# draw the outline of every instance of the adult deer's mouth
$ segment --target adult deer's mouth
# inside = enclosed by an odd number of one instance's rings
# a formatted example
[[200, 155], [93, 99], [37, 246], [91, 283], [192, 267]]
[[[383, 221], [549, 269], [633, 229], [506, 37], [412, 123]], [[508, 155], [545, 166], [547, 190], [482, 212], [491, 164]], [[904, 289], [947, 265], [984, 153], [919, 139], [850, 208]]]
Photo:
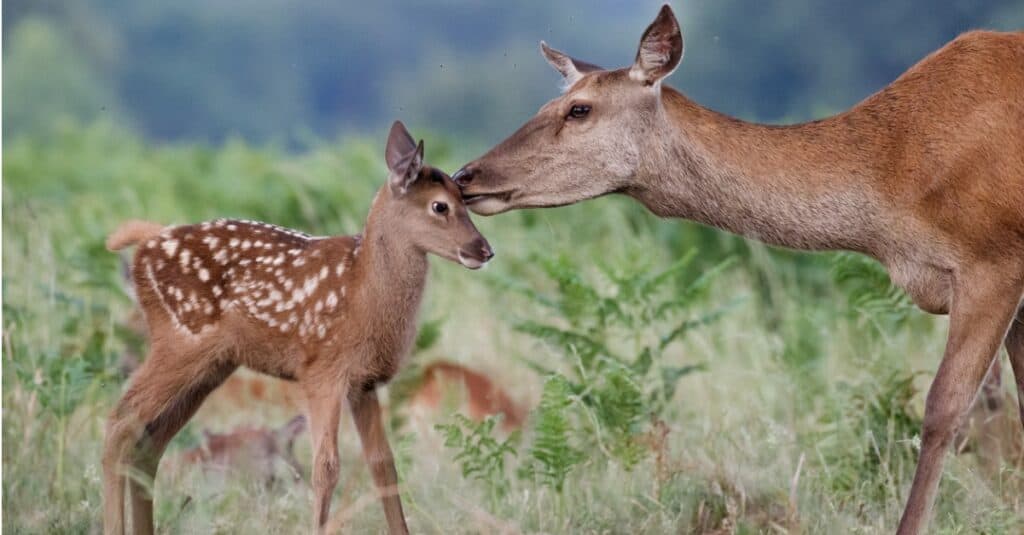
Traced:
[[473, 212], [482, 215], [491, 215], [509, 210], [513, 207], [510, 203], [513, 193], [509, 191], [503, 192], [475, 193], [463, 192], [462, 197], [468, 208]]

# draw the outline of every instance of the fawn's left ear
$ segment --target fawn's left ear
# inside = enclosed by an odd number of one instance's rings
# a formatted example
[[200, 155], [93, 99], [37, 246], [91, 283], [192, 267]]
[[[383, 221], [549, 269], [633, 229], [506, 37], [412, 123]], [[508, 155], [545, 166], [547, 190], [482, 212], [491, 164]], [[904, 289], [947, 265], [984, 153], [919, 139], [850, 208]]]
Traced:
[[389, 134], [385, 154], [386, 163], [389, 169], [389, 182], [393, 190], [400, 194], [405, 192], [418, 176], [423, 166], [424, 145], [421, 139], [417, 145], [400, 120], [395, 122]]

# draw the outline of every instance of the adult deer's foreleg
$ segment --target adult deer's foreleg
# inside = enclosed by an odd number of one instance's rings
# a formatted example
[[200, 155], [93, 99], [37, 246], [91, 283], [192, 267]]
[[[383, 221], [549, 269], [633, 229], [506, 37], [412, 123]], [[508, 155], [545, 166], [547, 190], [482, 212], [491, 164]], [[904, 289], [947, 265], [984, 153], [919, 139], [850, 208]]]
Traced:
[[408, 533], [399, 493], [397, 472], [395, 466], [392, 452], [389, 446], [383, 422], [379, 401], [375, 390], [371, 389], [351, 393], [350, 404], [354, 420], [362, 442], [364, 457], [377, 487], [382, 501], [390, 533], [394, 535]]
[[[902, 535], [919, 534], [926, 527], [940, 479], [945, 456], [957, 430], [976, 395], [983, 380], [990, 367], [1017, 309], [1024, 283], [1019, 277], [1008, 279], [1005, 271], [985, 270], [966, 274], [958, 279], [955, 287], [949, 334], [945, 353], [927, 397], [921, 440], [921, 451], [911, 491], [898, 531]], [[1018, 269], [1008, 271], [1020, 273]]]

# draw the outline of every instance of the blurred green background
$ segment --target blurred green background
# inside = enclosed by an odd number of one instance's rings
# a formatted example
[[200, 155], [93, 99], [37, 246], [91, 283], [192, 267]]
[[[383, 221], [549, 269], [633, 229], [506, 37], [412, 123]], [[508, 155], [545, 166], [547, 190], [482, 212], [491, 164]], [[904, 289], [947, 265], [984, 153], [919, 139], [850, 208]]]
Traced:
[[[12, 533], [90, 533], [99, 531], [99, 460], [105, 415], [123, 388], [125, 354], [144, 354], [145, 342], [129, 325], [134, 306], [124, 290], [118, 257], [103, 248], [104, 237], [129, 216], [179, 224], [227, 215], [264, 220], [318, 234], [360, 232], [370, 200], [384, 179], [383, 136], [393, 119], [402, 119], [426, 144], [426, 160], [450, 172], [508, 134], [557, 93], [559, 79], [537, 52], [539, 40], [593, 63], [616, 67], [631, 63], [640, 34], [656, 13], [660, 2], [564, 2], [192, 0], [12, 0], [3, 4], [3, 529]], [[399, 384], [414, 385], [421, 365], [436, 359], [453, 360], [491, 375], [529, 412], [527, 425], [512, 437], [445, 412], [422, 419], [403, 413], [401, 389], [394, 387], [391, 432], [411, 528], [422, 533], [889, 533], [898, 520], [913, 472], [924, 395], [943, 349], [946, 320], [917, 312], [876, 263], [851, 254], [793, 254], [682, 221], [659, 220], [627, 198], [605, 198], [569, 207], [475, 218], [499, 256], [479, 274], [435, 258], [421, 318], [424, 334]], [[1024, 28], [1024, 1], [860, 2], [690, 0], [673, 3], [686, 39], [686, 58], [670, 82], [704, 105], [750, 120], [783, 123], [815, 118], [845, 109], [888, 83], [913, 63], [968, 28]], [[157, 485], [157, 524], [163, 532], [301, 533], [308, 524], [311, 497], [305, 485], [266, 487], [258, 479], [191, 472], [173, 475], [176, 458], [207, 430], [284, 423], [292, 413], [243, 406], [200, 414], [173, 443]], [[934, 526], [936, 533], [1021, 533], [1024, 456], [1016, 412], [1010, 408], [985, 421], [998, 447], [972, 438], [947, 465]], [[349, 426], [342, 436], [343, 475], [334, 510], [347, 511], [349, 532], [380, 532], [385, 525]], [[1014, 406], [1009, 380], [1004, 377], [1007, 408]], [[309, 466], [309, 447], [302, 442], [300, 461]]]
[[[468, 0], [363, 2], [307, 0], [81, 0], [11, 0], [4, 3], [4, 136], [42, 132], [64, 117], [88, 122], [102, 117], [158, 141], [187, 140], [219, 142], [234, 134], [253, 141], [301, 142], [306, 136], [329, 137], [354, 131], [377, 132], [398, 117], [416, 126], [494, 144], [555, 94], [558, 76], [542, 61], [536, 48], [539, 40], [599, 65], [619, 67], [631, 63], [640, 33], [657, 11], [659, 1], [483, 2]], [[847, 2], [724, 0], [690, 0], [674, 3], [687, 44], [685, 61], [670, 81], [702, 104], [744, 118], [775, 122], [800, 120], [848, 107], [891, 81], [906, 68], [962, 31], [975, 28], [1012, 29], [1024, 26], [1024, 8], [1019, 0], [881, 1]]]

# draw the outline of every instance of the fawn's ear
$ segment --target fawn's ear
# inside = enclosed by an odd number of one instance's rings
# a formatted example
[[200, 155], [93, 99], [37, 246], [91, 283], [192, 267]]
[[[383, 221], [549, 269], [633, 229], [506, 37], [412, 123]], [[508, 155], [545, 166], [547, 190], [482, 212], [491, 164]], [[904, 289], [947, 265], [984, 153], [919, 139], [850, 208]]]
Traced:
[[278, 432], [287, 439], [292, 439], [303, 432], [306, 428], [306, 420], [305, 416], [300, 414], [281, 427]]
[[644, 83], [648, 85], [654, 85], [672, 73], [679, 64], [683, 56], [684, 46], [681, 30], [670, 6], [666, 3], [661, 9], [657, 17], [646, 30], [641, 39], [634, 64], [630, 70], [630, 78]]
[[389, 134], [385, 152], [385, 159], [390, 172], [388, 177], [392, 188], [398, 193], [404, 193], [416, 178], [423, 166], [423, 140], [416, 144], [412, 137], [400, 121], [395, 121]]
[[550, 65], [558, 71], [563, 76], [564, 80], [565, 88], [570, 87], [578, 81], [584, 74], [595, 71], [603, 70], [601, 67], [576, 59], [564, 53], [549, 47], [544, 41], [540, 41], [540, 48], [543, 55]]

